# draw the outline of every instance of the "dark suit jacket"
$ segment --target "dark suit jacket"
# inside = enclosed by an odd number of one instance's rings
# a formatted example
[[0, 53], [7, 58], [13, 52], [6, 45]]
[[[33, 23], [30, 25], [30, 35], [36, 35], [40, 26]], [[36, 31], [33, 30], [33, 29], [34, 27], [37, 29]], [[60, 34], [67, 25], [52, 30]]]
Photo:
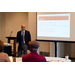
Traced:
[[[31, 41], [31, 36], [29, 31], [25, 30], [25, 42], [28, 47], [28, 42]], [[21, 35], [21, 31], [20, 31], [18, 32], [17, 33], [17, 43], [19, 43], [19, 48], [21, 46], [22, 36]]]

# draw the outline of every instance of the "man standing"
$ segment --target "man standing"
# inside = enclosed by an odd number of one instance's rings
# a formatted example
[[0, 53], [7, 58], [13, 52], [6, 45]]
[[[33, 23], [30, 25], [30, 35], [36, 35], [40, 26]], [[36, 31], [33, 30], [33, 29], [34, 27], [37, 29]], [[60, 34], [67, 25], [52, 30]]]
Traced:
[[28, 47], [28, 42], [31, 41], [31, 36], [29, 31], [25, 30], [26, 26], [24, 25], [25, 24], [21, 25], [21, 31], [17, 32], [17, 39], [18, 51], [18, 57], [21, 57], [22, 53], [22, 48], [24, 50], [24, 54], [27, 54], [27, 50], [29, 46]]

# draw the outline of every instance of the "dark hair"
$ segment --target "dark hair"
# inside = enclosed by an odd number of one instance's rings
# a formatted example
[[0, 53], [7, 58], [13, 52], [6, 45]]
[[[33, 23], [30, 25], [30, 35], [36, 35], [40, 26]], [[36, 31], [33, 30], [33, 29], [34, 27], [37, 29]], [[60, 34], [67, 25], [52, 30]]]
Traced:
[[4, 51], [4, 44], [0, 39], [0, 52]]

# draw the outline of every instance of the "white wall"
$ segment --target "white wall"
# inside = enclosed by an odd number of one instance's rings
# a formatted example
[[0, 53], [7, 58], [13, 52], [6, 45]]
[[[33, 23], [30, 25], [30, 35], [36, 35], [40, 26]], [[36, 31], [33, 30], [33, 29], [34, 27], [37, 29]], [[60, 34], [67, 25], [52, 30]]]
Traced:
[[28, 30], [30, 31], [31, 35], [31, 40], [35, 40], [36, 38], [36, 12], [28, 12]]
[[28, 29], [27, 25], [28, 27], [28, 13], [26, 12], [3, 12], [2, 15], [2, 40], [3, 42], [7, 42], [7, 41], [6, 37], [9, 36], [10, 36], [10, 32], [13, 31], [12, 36], [16, 36], [17, 34], [17, 30], [18, 32], [21, 28], [21, 25], [24, 24], [26, 25], [26, 29]]
[[[6, 37], [10, 36], [10, 32], [13, 31], [12, 36], [15, 36], [16, 38], [17, 34], [17, 33], [20, 29], [21, 31], [21, 25], [24, 24], [26, 25], [26, 29], [28, 29], [28, 13], [26, 12], [2, 12], [1, 15], [0, 19], [1, 17], [1, 39], [4, 43], [8, 42], [7, 38]], [[13, 41], [11, 39], [11, 42], [10, 42], [13, 50]], [[16, 52], [17, 50], [17, 45], [16, 47]]]

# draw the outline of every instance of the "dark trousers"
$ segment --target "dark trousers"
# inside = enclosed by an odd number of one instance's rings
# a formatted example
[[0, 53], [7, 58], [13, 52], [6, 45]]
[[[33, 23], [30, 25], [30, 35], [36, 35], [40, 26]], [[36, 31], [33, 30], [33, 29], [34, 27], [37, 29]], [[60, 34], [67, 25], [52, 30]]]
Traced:
[[19, 48], [18, 46], [18, 57], [21, 57], [22, 55], [22, 50], [24, 50], [24, 54], [27, 54], [27, 50], [28, 48], [26, 44], [23, 45], [22, 44]]

